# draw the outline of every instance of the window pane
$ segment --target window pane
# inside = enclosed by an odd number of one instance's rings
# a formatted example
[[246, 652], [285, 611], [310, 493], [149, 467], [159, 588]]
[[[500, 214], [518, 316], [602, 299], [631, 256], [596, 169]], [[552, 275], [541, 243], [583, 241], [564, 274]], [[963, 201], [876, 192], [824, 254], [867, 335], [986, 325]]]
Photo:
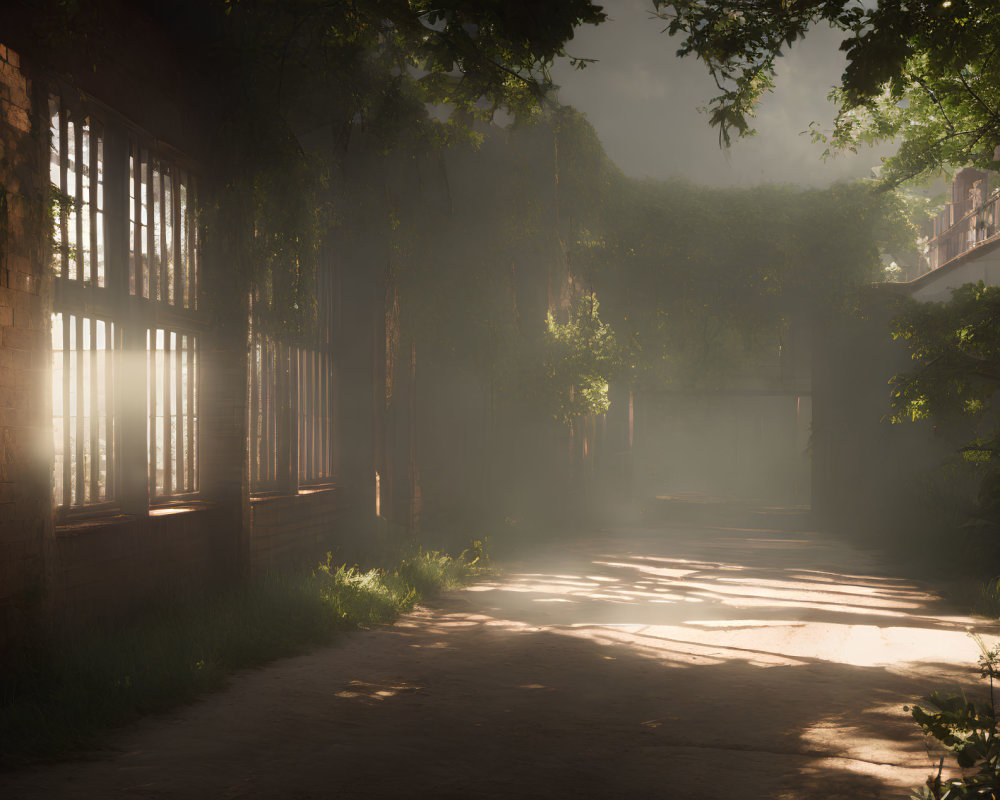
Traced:
[[94, 256], [97, 285], [103, 288], [106, 284], [105, 247], [104, 234], [104, 171], [103, 167], [104, 151], [104, 144], [103, 137], [97, 136], [94, 142], [96, 173], [94, 177], [95, 186], [93, 203], [94, 211], [95, 243]]
[[129, 250], [129, 292], [134, 295], [137, 291], [137, 283], [138, 255], [136, 248], [138, 229], [138, 221], [136, 215], [136, 201], [138, 189], [138, 181], [136, 144], [134, 140], [129, 141], [129, 195], [128, 202], [129, 240], [128, 244]]
[[115, 328], [112, 322], [56, 312], [52, 317], [52, 393], [54, 468], [53, 496], [56, 506], [80, 506], [109, 500], [115, 496], [113, 480], [116, 451], [113, 433], [115, 428], [115, 410], [114, 395], [109, 374], [113, 369], [115, 346]]
[[79, 246], [80, 250], [80, 279], [86, 281], [95, 280], [92, 271], [91, 246], [91, 211], [90, 194], [91, 190], [90, 173], [91, 156], [90, 143], [90, 127], [89, 120], [85, 119], [81, 125], [80, 134], [81, 147], [79, 169], [80, 200], [78, 209], [81, 223], [81, 230]]
[[68, 259], [68, 270], [67, 277], [72, 280], [79, 279], [78, 266], [79, 260], [77, 223], [78, 225], [77, 207], [79, 200], [77, 189], [77, 143], [77, 126], [70, 119], [67, 123], [67, 139], [66, 200], [68, 206], [67, 225]]
[[250, 401], [251, 409], [250, 441], [251, 463], [251, 490], [258, 491], [276, 487], [280, 477], [278, 473], [278, 434], [280, 410], [282, 405], [281, 394], [283, 387], [279, 372], [279, 353], [285, 352], [284, 348], [272, 339], [262, 334], [256, 334], [250, 353], [251, 391]]
[[301, 349], [298, 358], [299, 371], [297, 404], [298, 412], [298, 424], [299, 480], [305, 482], [333, 477], [332, 454], [333, 449], [331, 417], [332, 407], [332, 362], [329, 354], [321, 351]]
[[63, 267], [63, 248], [65, 244], [65, 214], [67, 210], [62, 199], [64, 190], [62, 174], [63, 164], [63, 151], [62, 138], [65, 132], [64, 127], [65, 118], [61, 111], [59, 97], [52, 95], [49, 100], [50, 126], [50, 158], [49, 171], [51, 190], [53, 195], [52, 210], [53, 227], [51, 245], [52, 252], [51, 263], [53, 274], [61, 276]]
[[197, 394], [198, 386], [196, 362], [197, 336], [159, 327], [147, 331], [147, 362], [149, 366], [147, 396], [150, 496], [161, 498], [197, 490]]

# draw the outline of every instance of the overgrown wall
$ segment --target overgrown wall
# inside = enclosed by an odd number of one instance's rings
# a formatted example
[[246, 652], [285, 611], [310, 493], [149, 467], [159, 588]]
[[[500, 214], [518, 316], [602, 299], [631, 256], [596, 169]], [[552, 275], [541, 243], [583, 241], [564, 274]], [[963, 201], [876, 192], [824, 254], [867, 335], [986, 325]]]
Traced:
[[44, 591], [45, 564], [44, 551], [52, 529], [50, 478], [51, 436], [48, 396], [49, 360], [46, 353], [49, 303], [42, 273], [42, 243], [39, 239], [38, 165], [40, 148], [30, 124], [32, 83], [22, 70], [18, 53], [0, 44], [0, 640], [5, 630], [20, 630], [30, 622]]

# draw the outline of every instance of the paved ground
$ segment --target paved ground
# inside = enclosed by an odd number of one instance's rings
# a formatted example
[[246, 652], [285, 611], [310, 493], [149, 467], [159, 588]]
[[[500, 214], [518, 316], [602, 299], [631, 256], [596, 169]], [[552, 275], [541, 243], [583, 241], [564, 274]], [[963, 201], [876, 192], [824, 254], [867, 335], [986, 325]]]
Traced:
[[541, 550], [524, 563], [510, 564], [504, 577], [455, 593], [385, 629], [349, 636], [338, 646], [237, 676], [230, 689], [165, 717], [148, 719], [118, 734], [111, 754], [0, 778], [3, 798], [609, 798], [906, 798], [906, 789], [922, 782], [937, 760], [901, 708], [934, 687], [970, 681], [978, 649], [967, 633], [976, 621], [946, 613], [934, 597], [912, 582], [888, 576], [871, 555], [787, 523], [794, 517], [773, 510], [736, 522], [630, 529]]

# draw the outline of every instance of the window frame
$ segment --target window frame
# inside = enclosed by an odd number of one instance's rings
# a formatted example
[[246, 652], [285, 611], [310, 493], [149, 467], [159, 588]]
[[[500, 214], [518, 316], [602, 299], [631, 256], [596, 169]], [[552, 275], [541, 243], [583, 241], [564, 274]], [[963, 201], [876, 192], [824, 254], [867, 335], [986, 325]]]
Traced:
[[[115, 337], [114, 378], [109, 403], [113, 403], [114, 437], [114, 475], [107, 478], [106, 502], [65, 505], [55, 495], [54, 476], [52, 500], [56, 525], [123, 513], [146, 515], [155, 508], [189, 503], [201, 498], [202, 387], [204, 334], [207, 328], [199, 299], [203, 261], [200, 250], [197, 192], [199, 169], [196, 161], [163, 142], [110, 107], [55, 75], [45, 75], [38, 83], [39, 106], [46, 113], [48, 157], [46, 178], [51, 179], [53, 101], [58, 104], [59, 132], [60, 194], [53, 194], [59, 216], [53, 220], [51, 254], [46, 268], [52, 279], [52, 314], [74, 315], [113, 324]], [[130, 288], [130, 249], [141, 231], [138, 225], [130, 232], [130, 214], [134, 208], [130, 180], [130, 149], [134, 144], [148, 151], [150, 160], [170, 164], [172, 208], [180, 206], [180, 193], [173, 188], [186, 181], [186, 203], [189, 213], [170, 230], [175, 259], [183, 236], [191, 237], [190, 284], [185, 288], [183, 270], [174, 270], [174, 298], [189, 296], [189, 306], [134, 295]], [[144, 342], [159, 329], [175, 332], [192, 342], [194, 371], [188, 373], [195, 398], [189, 405], [193, 420], [185, 425], [196, 432], [187, 462], [193, 461], [193, 490], [160, 494], [149, 477], [156, 469], [146, 433], [150, 426], [146, 412], [151, 375], [148, 363], [151, 355]], [[101, 213], [101, 232], [90, 226], [91, 260], [90, 276], [94, 275], [98, 240], [103, 239], [103, 285], [94, 285], [95, 281], [69, 277], [69, 253], [68, 218], [72, 212], [60, 200], [66, 188], [68, 123], [73, 118], [91, 120], [91, 130], [99, 128], [102, 144], [100, 171], [104, 185], [94, 192], [101, 202], [90, 214]], [[123, 391], [125, 362], [143, 362], [143, 401], [126, 401]], [[124, 479], [127, 473], [139, 470], [148, 477], [141, 485]], [[153, 223], [145, 227], [150, 244], [156, 232]], [[99, 156], [91, 146], [91, 174]], [[82, 221], [77, 214], [76, 231], [82, 230]], [[57, 418], [53, 397], [52, 418]]]
[[[252, 499], [335, 486], [338, 479], [336, 432], [336, 356], [334, 346], [338, 303], [338, 271], [329, 257], [323, 259], [316, 274], [317, 322], [313, 334], [293, 344], [268, 335], [261, 330], [260, 318], [270, 307], [271, 299], [265, 289], [251, 293], [248, 361], [249, 385], [247, 401], [248, 421], [249, 484]], [[326, 413], [317, 413], [316, 393], [318, 389], [320, 401], [326, 405]], [[319, 473], [302, 474], [310, 460]], [[263, 353], [269, 349], [271, 360], [265, 369]]]

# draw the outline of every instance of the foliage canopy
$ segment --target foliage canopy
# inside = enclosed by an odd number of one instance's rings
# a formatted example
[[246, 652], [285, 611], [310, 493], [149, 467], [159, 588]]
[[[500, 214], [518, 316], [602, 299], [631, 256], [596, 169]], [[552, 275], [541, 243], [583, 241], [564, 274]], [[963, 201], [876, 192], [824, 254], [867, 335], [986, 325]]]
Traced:
[[965, 285], [954, 291], [951, 301], [946, 303], [921, 303], [907, 301], [894, 321], [893, 335], [908, 345], [915, 363], [912, 369], [895, 377], [892, 383], [892, 403], [895, 422], [926, 419], [958, 427], [966, 442], [961, 452], [965, 460], [982, 467], [985, 475], [980, 491], [980, 504], [986, 517], [1000, 522], [1000, 430], [995, 399], [1000, 386], [1000, 287], [986, 287], [981, 283]]
[[653, 0], [659, 16], [668, 22], [668, 33], [682, 37], [679, 55], [694, 55], [705, 62], [721, 93], [711, 100], [711, 119], [723, 142], [754, 133], [750, 123], [761, 95], [773, 89], [776, 60], [812, 28], [825, 24], [845, 34], [840, 46], [848, 60], [841, 84], [831, 95], [839, 109], [832, 134], [815, 131], [815, 137], [839, 148], [854, 149], [859, 144], [897, 139], [900, 151], [886, 161], [882, 177], [886, 186], [929, 173], [945, 164], [968, 164], [984, 167], [993, 164], [994, 148], [1000, 145], [1000, 8], [991, 0], [804, 0], [792, 3], [767, 0]]
[[[338, 175], [353, 140], [363, 139], [367, 148], [383, 152], [398, 149], [424, 150], [475, 136], [471, 122], [490, 119], [500, 109], [519, 117], [535, 109], [552, 84], [548, 70], [580, 25], [602, 23], [605, 13], [591, 0], [537, 3], [526, 0], [350, 0], [178, 0], [169, 4], [150, 0], [83, 2], [73, 0], [33, 0], [29, 17], [35, 45], [44, 50], [44, 62], [70, 72], [104, 69], [128, 74], [134, 66], [122, 61], [123, 21], [140, 13], [159, 48], [151, 68], [161, 82], [181, 89], [186, 104], [206, 119], [215, 119], [202, 158], [213, 165], [214, 180], [203, 186], [205, 245], [221, 248], [241, 281], [240, 294], [249, 286], [257, 299], [255, 311], [264, 327], [287, 338], [309, 328], [315, 316], [314, 281], [317, 258], [328, 232], [335, 228], [346, 201], [336, 190]], [[0, 23], [22, 12], [18, 6], [0, 11]], [[166, 51], [172, 51], [168, 67], [155, 66]], [[232, 294], [228, 285], [215, 293]], [[64, 55], [83, 54], [75, 62]]]
[[[391, 160], [386, 231], [395, 278], [399, 281], [404, 325], [415, 338], [458, 356], [473, 376], [486, 373], [500, 400], [511, 403], [534, 402], [558, 420], [603, 410], [603, 387], [612, 375], [633, 386], [711, 389], [776, 355], [789, 329], [791, 314], [835, 313], [849, 308], [852, 290], [881, 277], [880, 247], [912, 246], [913, 231], [895, 195], [875, 192], [868, 184], [841, 184], [822, 191], [775, 186], [733, 190], [708, 189], [684, 182], [652, 182], [627, 178], [609, 161], [586, 118], [571, 108], [555, 108], [486, 135], [478, 150], [459, 142], [426, 160]], [[417, 193], [395, 185], [403, 174], [420, 187]], [[568, 298], [560, 295], [569, 275]]]

